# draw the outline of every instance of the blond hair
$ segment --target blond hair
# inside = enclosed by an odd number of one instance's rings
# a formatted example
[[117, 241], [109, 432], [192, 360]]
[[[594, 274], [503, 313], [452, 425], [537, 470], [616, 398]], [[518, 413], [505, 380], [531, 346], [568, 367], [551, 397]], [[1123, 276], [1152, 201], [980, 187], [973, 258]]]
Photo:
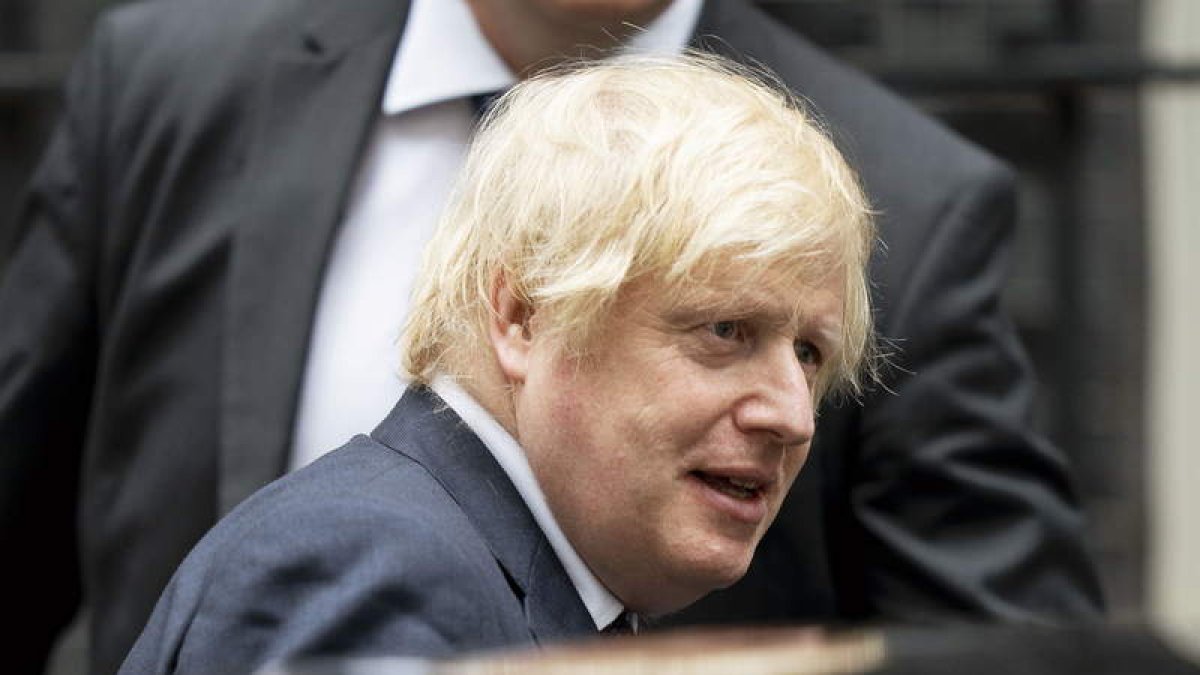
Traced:
[[517, 85], [499, 100], [482, 123], [453, 194], [425, 254], [401, 342], [405, 369], [416, 382], [428, 382], [438, 373], [463, 378], [486, 350], [491, 286], [501, 274], [512, 292], [535, 309], [541, 322], [569, 349], [582, 355], [620, 290], [635, 279], [650, 278], [663, 282], [665, 292], [680, 291], [734, 268], [748, 288], [768, 273], [808, 285], [841, 273], [844, 278], [841, 347], [820, 389], [858, 389], [872, 339], [866, 267], [874, 240], [869, 208], [852, 171], [804, 106], [768, 77], [715, 56], [690, 53], [680, 56], [629, 56], [556, 68]]

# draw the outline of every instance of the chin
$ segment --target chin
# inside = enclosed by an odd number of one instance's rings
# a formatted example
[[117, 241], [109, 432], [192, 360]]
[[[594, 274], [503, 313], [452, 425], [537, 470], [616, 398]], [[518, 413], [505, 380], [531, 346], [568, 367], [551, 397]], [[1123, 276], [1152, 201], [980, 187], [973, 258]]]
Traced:
[[624, 20], [635, 19], [644, 21], [654, 18], [670, 4], [667, 0], [551, 0], [557, 9], [565, 15], [584, 20]]
[[750, 564], [750, 559], [748, 556], [743, 562], [723, 568], [714, 576], [708, 592], [728, 588], [742, 579], [748, 571]]
[[657, 617], [682, 610], [714, 591], [725, 588], [735, 583], [744, 576], [749, 566], [750, 556], [725, 559], [721, 557], [692, 558], [677, 561], [673, 568], [661, 570], [658, 582], [640, 589], [641, 593], [623, 599], [628, 608], [646, 616]]
[[746, 552], [741, 551], [735, 552], [724, 551], [717, 555], [711, 555], [704, 559], [696, 560], [691, 568], [692, 587], [696, 589], [695, 595], [688, 603], [694, 602], [708, 593], [729, 587], [744, 577], [749, 568], [752, 558], [753, 550]]
[[733, 535], [717, 532], [707, 528], [695, 528], [690, 534], [659, 551], [658, 564], [644, 571], [636, 589], [630, 588], [630, 597], [623, 598], [631, 609], [652, 616], [659, 616], [681, 610], [714, 591], [729, 587], [741, 579], [749, 569], [758, 540], [758, 536]]

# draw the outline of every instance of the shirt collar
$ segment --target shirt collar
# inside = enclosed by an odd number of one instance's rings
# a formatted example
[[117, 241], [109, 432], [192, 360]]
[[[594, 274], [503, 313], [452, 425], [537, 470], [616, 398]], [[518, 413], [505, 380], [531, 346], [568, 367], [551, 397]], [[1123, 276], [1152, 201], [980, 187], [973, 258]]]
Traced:
[[438, 375], [431, 384], [431, 388], [463, 421], [474, 432], [493, 455], [514, 485], [559, 559], [598, 630], [602, 630], [615, 620], [624, 610], [622, 603], [599, 581], [583, 561], [568, 540], [555, 519], [538, 484], [523, 450], [514, 438], [469, 394], [450, 378]]
[[[400, 114], [430, 104], [506, 89], [517, 82], [517, 78], [493, 49], [480, 30], [466, 0], [413, 0], [406, 25], [392, 64], [382, 103], [384, 115]], [[698, 21], [703, 0], [675, 0], [657, 19], [631, 37], [622, 51], [679, 53], [686, 46]]]
[[704, 0], [675, 0], [659, 16], [642, 30], [631, 36], [622, 51], [626, 52], [679, 54], [687, 46], [697, 26], [703, 5]]

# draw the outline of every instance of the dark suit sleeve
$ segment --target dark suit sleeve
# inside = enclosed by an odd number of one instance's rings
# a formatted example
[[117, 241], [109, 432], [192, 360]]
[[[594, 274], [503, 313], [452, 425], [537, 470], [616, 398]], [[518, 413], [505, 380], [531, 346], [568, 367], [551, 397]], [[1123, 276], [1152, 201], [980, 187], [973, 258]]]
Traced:
[[66, 87], [65, 111], [31, 183], [16, 226], [15, 243], [0, 280], [0, 537], [5, 553], [0, 556], [0, 574], [9, 606], [20, 608], [20, 619], [9, 627], [4, 663], [15, 672], [39, 672], [54, 637], [75, 612], [80, 592], [75, 533], [78, 476], [95, 368], [97, 314], [93, 278], [98, 242], [94, 127], [99, 123], [103, 60], [95, 42], [80, 61]]
[[879, 329], [891, 341], [892, 363], [881, 387], [865, 401], [860, 420], [857, 456], [851, 459], [846, 523], [839, 530], [857, 532], [860, 540], [834, 564], [834, 574], [855, 615], [930, 621], [951, 616], [1039, 621], [1098, 616], [1102, 604], [1095, 572], [1083, 542], [1082, 521], [1064, 457], [1031, 429], [1035, 383], [1017, 336], [1000, 307], [1000, 290], [1006, 277], [1014, 214], [1013, 182], [1008, 172], [995, 166], [951, 190], [938, 220], [923, 241], [904, 242], [905, 252], [884, 251], [884, 257], [899, 253], [907, 260], [902, 279], [891, 279], [897, 294], [887, 297], [886, 324]]
[[427, 508], [424, 494], [409, 494], [410, 499], [377, 500], [306, 494], [292, 498], [278, 493], [220, 523], [185, 561], [163, 594], [147, 626], [122, 667], [121, 674], [249, 672], [266, 664], [325, 656], [348, 657], [392, 656], [447, 657], [463, 651], [529, 641], [528, 633], [513, 635], [512, 625], [524, 625], [522, 610], [488, 551], [445, 520], [445, 512]]

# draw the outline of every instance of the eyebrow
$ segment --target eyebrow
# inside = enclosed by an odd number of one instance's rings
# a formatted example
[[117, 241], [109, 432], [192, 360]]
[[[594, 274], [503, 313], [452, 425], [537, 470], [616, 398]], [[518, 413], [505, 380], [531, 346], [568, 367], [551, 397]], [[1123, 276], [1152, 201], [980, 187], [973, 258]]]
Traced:
[[723, 292], [716, 289], [702, 288], [686, 293], [667, 309], [666, 316], [674, 323], [681, 323], [722, 318], [741, 320], [754, 318], [762, 320], [772, 329], [798, 336], [810, 333], [816, 334], [819, 346], [840, 349], [843, 343], [842, 320], [823, 320], [799, 310], [800, 301], [791, 307], [775, 301], [769, 293], [756, 289]]
[[842, 324], [840, 321], [835, 323], [825, 322], [818, 322], [812, 326], [812, 331], [818, 335], [818, 346], [832, 350], [832, 353], [839, 353], [844, 346]]

